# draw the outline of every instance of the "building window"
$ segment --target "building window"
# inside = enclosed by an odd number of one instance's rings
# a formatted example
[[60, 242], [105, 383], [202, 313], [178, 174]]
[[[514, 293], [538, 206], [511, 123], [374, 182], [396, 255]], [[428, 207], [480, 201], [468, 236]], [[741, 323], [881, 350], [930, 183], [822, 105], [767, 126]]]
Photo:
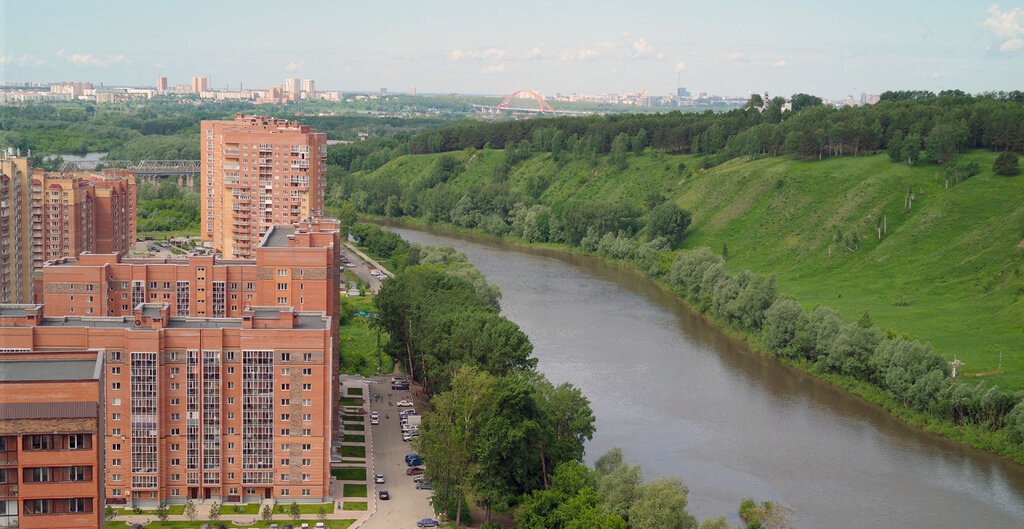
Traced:
[[304, 376], [308, 376], [312, 375], [312, 369], [310, 368], [303, 368], [302, 373]]
[[288, 429], [286, 428], [282, 428], [280, 431], [280, 435], [283, 436], [288, 436], [290, 433]]
[[290, 368], [282, 368], [281, 371], [281, 375], [284, 376], [290, 376]]
[[121, 389], [121, 385], [120, 382], [113, 382], [111, 385], [111, 389], [114, 390], [119, 390]]
[[180, 451], [180, 444], [178, 443], [172, 443], [170, 446], [170, 450], [173, 451]]
[[305, 406], [311, 406], [311, 399], [303, 399], [302, 401], [302, 405]]
[[115, 458], [111, 460], [111, 465], [114, 466], [121, 466], [121, 459], [117, 458]]
[[312, 389], [312, 384], [302, 384], [302, 387], [303, 391], [311, 391]]
[[180, 489], [170, 489], [170, 494], [173, 498], [174, 497], [180, 496]]
[[121, 420], [121, 414], [119, 413], [113, 413], [111, 416], [111, 420], [113, 421], [117, 421]]
[[311, 414], [303, 414], [302, 416], [302, 420], [307, 422], [310, 421], [311, 421]]
[[[289, 489], [281, 489], [281, 495], [284, 496], [289, 496]], [[282, 479], [285, 480], [287, 479], [286, 475], [285, 478]]]
[[120, 451], [121, 449], [121, 445], [118, 443], [113, 443], [111, 446], [111, 450], [114, 451]]
[[287, 304], [287, 298], [285, 297], [278, 297], [277, 300], [277, 304]]
[[171, 474], [170, 476], [170, 480], [173, 481], [180, 481], [180, 474]]
[[302, 435], [305, 436], [310, 436], [311, 434], [311, 430], [309, 429], [303, 429], [302, 431]]
[[284, 406], [289, 406], [290, 404], [290, 399], [289, 399], [286, 398], [281, 400], [281, 405]]
[[113, 430], [112, 428], [111, 434], [114, 436], [120, 436], [121, 434], [121, 429], [119, 428], [114, 428]]
[[121, 370], [121, 368], [117, 366], [113, 366], [115, 367], [111, 367], [111, 373], [112, 375], [116, 375], [120, 374]]
[[111, 401], [111, 405], [116, 406], [122, 405], [121, 404], [121, 399], [119, 398], [112, 398]]
[[311, 353], [303, 353], [303, 361], [306, 362], [311, 362], [313, 359], [313, 354]]
[[281, 459], [281, 466], [289, 466], [290, 462], [290, 459], [284, 458], [285, 459]]
[[290, 419], [290, 414], [281, 414], [281, 421], [289, 421]]
[[286, 269], [278, 269], [277, 272], [277, 276], [282, 277], [287, 277], [288, 275], [288, 270]]
[[170, 460], [171, 467], [172, 466], [180, 466], [180, 459], [176, 458], [174, 458]]
[[290, 390], [290, 384], [288, 383], [282, 383], [281, 385], [281, 389], [282, 391], [286, 391]]
[[290, 353], [281, 353], [281, 361], [284, 362], [289, 362], [290, 360]]
[[302, 481], [311, 481], [311, 475], [309, 474], [302, 474]]
[[310, 451], [311, 449], [311, 444], [305, 443], [303, 444], [302, 445], [302, 450], [305, 451]]
[[302, 459], [302, 466], [311, 466], [311, 459]]

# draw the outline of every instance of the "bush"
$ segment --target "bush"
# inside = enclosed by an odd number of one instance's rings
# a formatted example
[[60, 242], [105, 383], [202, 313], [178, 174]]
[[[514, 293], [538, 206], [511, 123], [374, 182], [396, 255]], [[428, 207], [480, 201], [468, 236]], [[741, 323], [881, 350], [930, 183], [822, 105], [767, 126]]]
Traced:
[[1018, 158], [1015, 153], [1007, 152], [1003, 152], [998, 156], [993, 165], [993, 171], [997, 174], [1004, 176], [1016, 176], [1020, 171], [1018, 163]]

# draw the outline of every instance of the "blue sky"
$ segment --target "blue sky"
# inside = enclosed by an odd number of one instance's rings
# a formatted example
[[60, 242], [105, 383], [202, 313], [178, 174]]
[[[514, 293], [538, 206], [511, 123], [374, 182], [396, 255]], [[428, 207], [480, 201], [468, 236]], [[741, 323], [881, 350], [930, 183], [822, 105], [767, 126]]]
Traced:
[[0, 0], [3, 33], [0, 39], [0, 80], [49, 82], [77, 80], [114, 85], [153, 86], [157, 75], [166, 75], [172, 85], [187, 83], [192, 75], [210, 75], [215, 87], [264, 87], [280, 84], [288, 77], [314, 78], [319, 89], [407, 91], [413, 85], [421, 93], [505, 93], [530, 88], [548, 94], [628, 92], [646, 89], [653, 95], [674, 92], [678, 82], [693, 92], [744, 96], [748, 90], [786, 95], [801, 91], [833, 98], [894, 89], [960, 89], [972, 91], [1024, 89], [1024, 0], [1010, 2], [866, 0], [858, 2], [805, 1], [745, 2], [725, 0], [698, 2], [649, 0], [642, 2], [567, 1], [468, 2], [284, 1], [30, 1]]

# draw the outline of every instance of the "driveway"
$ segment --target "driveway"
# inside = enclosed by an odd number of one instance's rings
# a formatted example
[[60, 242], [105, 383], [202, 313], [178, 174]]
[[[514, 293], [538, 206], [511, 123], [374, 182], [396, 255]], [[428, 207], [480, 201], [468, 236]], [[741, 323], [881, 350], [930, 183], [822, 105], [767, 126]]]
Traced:
[[342, 256], [348, 259], [351, 264], [357, 265], [353, 267], [344, 267], [344, 269], [354, 273], [369, 285], [372, 292], [375, 293], [379, 292], [381, 285], [381, 280], [370, 274], [369, 264], [349, 247], [343, 246], [341, 250]]

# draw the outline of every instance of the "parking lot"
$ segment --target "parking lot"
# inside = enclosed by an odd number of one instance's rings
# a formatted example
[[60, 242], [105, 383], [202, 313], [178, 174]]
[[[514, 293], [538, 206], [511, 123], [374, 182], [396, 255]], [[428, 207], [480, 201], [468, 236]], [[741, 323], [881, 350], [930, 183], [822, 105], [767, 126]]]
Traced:
[[[416, 521], [426, 518], [436, 518], [430, 503], [431, 490], [418, 490], [413, 476], [406, 475], [408, 467], [404, 459], [412, 450], [409, 442], [403, 441], [399, 413], [402, 409], [395, 404], [402, 399], [414, 401], [419, 411], [423, 404], [414, 400], [411, 391], [395, 391], [391, 389], [391, 375], [372, 378], [377, 384], [369, 384], [370, 396], [377, 392], [381, 396], [380, 400], [371, 399], [369, 409], [378, 412], [380, 424], [369, 426], [372, 430], [372, 471], [369, 471], [373, 497], [376, 498], [376, 511], [361, 527], [375, 529], [416, 528]], [[372, 474], [384, 474], [385, 484], [373, 484]], [[388, 490], [390, 500], [380, 500], [378, 494], [380, 490]]]

